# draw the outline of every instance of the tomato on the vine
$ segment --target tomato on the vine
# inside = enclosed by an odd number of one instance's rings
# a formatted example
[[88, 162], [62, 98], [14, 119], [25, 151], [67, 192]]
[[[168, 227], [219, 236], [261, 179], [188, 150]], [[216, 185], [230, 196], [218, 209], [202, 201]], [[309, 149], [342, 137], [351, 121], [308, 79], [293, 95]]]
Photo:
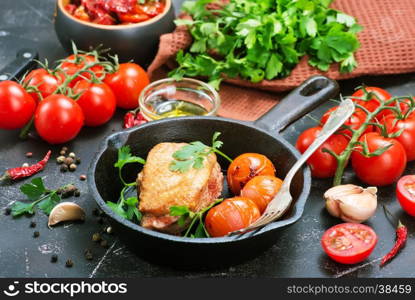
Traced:
[[25, 90], [21, 85], [15, 82], [11, 81], [2, 81], [0, 84], [0, 129], [15, 129], [22, 128], [25, 124], [29, 122], [35, 112], [36, 104], [35, 100]]
[[[347, 138], [340, 134], [334, 134], [328, 138], [313, 154], [307, 161], [307, 163], [311, 169], [312, 176], [319, 178], [326, 178], [333, 177], [336, 171], [338, 163], [336, 159], [329, 153], [323, 151], [323, 149], [327, 149], [337, 154], [342, 153], [346, 148], [348, 144]], [[296, 147], [300, 153], [304, 153], [307, 149], [315, 140], [323, 127], [313, 127], [304, 131], [298, 138], [296, 143]]]
[[241, 191], [241, 197], [248, 198], [255, 202], [259, 209], [262, 214], [269, 203], [279, 191], [282, 185], [282, 180], [276, 177], [272, 176], [257, 176], [248, 181]]
[[396, 192], [398, 200], [401, 206], [409, 215], [414, 216], [415, 216], [415, 175], [407, 175], [401, 178], [400, 178], [397, 184]]
[[78, 81], [73, 90], [75, 94], [82, 94], [76, 102], [81, 106], [85, 119], [85, 125], [90, 126], [98, 126], [103, 124], [109, 121], [112, 117], [115, 111], [116, 107], [116, 100], [114, 95], [112, 91], [109, 86], [104, 83], [92, 83], [86, 80]]
[[385, 125], [386, 131], [389, 134], [396, 134], [400, 132], [402, 133], [398, 136], [393, 138], [401, 143], [405, 150], [407, 155], [407, 160], [410, 161], [415, 160], [415, 115], [413, 114], [404, 119], [399, 119], [393, 114], [389, 114], [382, 119], [381, 124]]
[[[378, 100], [386, 101], [390, 99], [391, 95], [385, 90], [381, 88], [377, 87], [365, 87], [359, 89], [352, 94], [352, 100], [356, 102], [356, 104], [358, 104], [364, 107], [369, 111], [372, 112], [376, 110], [379, 106], [380, 105], [380, 101]], [[382, 115], [382, 111], [378, 116], [381, 117]], [[365, 100], [359, 99], [356, 98], [365, 98]]]
[[[367, 114], [363, 111], [358, 109], [357, 108], [355, 112], [344, 124], [344, 125], [349, 127], [353, 130], [357, 130], [358, 129], [365, 123], [367, 116]], [[339, 107], [337, 106], [330, 108], [322, 117], [320, 121], [323, 126], [326, 123], [330, 116], [332, 112], [336, 110]], [[344, 134], [350, 138], [352, 137], [352, 131], [349, 129], [341, 129], [337, 132], [340, 134]], [[364, 133], [365, 133], [373, 131], [373, 126], [369, 124], [366, 129]]]
[[253, 153], [245, 153], [235, 158], [228, 168], [227, 173], [227, 180], [229, 187], [234, 195], [238, 195], [240, 191], [245, 185], [247, 182], [256, 176], [262, 175], [266, 175], [275, 176], [275, 168], [272, 162], [265, 156], [261, 154]]
[[260, 212], [255, 202], [247, 198], [241, 197], [233, 197], [225, 200], [216, 206], [210, 209], [205, 218], [205, 226], [208, 232], [211, 237], [219, 237], [224, 236], [231, 232], [245, 228], [257, 220], [260, 216]]
[[342, 223], [329, 228], [323, 235], [321, 241], [322, 246], [327, 255], [335, 261], [344, 264], [356, 264], [366, 259], [372, 252], [376, 245], [378, 239], [376, 233], [368, 226], [362, 224], [348, 223]]
[[[30, 71], [24, 79], [23, 82], [29, 86], [37, 87], [38, 92], [31, 92], [30, 94], [33, 98], [39, 102], [40, 100], [45, 98], [54, 93], [59, 86], [59, 81], [57, 77], [53, 75], [44, 68], [41, 68]], [[38, 91], [40, 94], [39, 96]]]
[[[407, 158], [405, 150], [401, 143], [394, 139], [384, 137], [380, 134], [376, 132], [372, 132], [364, 135], [359, 139], [359, 143], [366, 143], [368, 152], [371, 156], [369, 157], [365, 155], [362, 145], [357, 146], [351, 156], [352, 166], [358, 178], [367, 184], [378, 186], [383, 186], [391, 184], [397, 180], [402, 174], [406, 166]], [[383, 150], [380, 149], [384, 149], [382, 153], [375, 153]]]
[[57, 144], [66, 142], [75, 138], [83, 126], [84, 116], [81, 107], [73, 100], [61, 94], [55, 94], [43, 99], [39, 104], [36, 110], [34, 122], [36, 130], [42, 139], [52, 144]]
[[[72, 54], [66, 58], [62, 61], [58, 68], [59, 72], [58, 73], [61, 79], [63, 83], [67, 77], [73, 76], [87, 65], [97, 62], [97, 60], [94, 56], [90, 55], [82, 54]], [[93, 72], [97, 78], [102, 78], [104, 74], [104, 67], [100, 65], [95, 65], [88, 70]], [[69, 86], [73, 87], [76, 83], [78, 81], [85, 78], [90, 80], [92, 76], [88, 71], [83, 72], [77, 77], [70, 82]]]
[[139, 96], [142, 90], [148, 85], [150, 81], [148, 76], [146, 72], [139, 65], [132, 63], [124, 63], [120, 64], [118, 70], [114, 73], [110, 73], [106, 75], [104, 82], [110, 86], [116, 96], [117, 102], [117, 106], [126, 109], [133, 109], [138, 106], [138, 102]]

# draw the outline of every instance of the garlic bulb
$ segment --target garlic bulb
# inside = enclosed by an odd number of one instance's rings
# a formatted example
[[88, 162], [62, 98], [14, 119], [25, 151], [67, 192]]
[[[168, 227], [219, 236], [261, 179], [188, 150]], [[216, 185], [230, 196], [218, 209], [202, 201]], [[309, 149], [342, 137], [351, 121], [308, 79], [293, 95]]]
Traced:
[[326, 202], [326, 208], [331, 215], [340, 218], [346, 222], [360, 223], [366, 221], [375, 213], [377, 205], [377, 188], [375, 187], [362, 188], [362, 187], [350, 184], [346, 184], [333, 187], [326, 191], [324, 195]]

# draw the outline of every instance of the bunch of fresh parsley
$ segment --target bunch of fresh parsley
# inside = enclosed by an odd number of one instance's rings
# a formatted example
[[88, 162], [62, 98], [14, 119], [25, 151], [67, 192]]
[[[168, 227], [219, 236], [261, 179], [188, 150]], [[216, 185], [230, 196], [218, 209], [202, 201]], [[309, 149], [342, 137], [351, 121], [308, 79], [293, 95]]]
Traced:
[[176, 19], [176, 25], [187, 25], [193, 38], [193, 42], [190, 48], [185, 52], [179, 51], [176, 58], [179, 67], [168, 74], [174, 78], [179, 79], [185, 76], [203, 76], [209, 78], [211, 84], [217, 88], [224, 77], [231, 78], [239, 77], [256, 83], [265, 79], [270, 80], [288, 76], [304, 55], [309, 55], [309, 64], [326, 72], [332, 63], [337, 62], [341, 72], [351, 72], [357, 65], [354, 54], [360, 45], [356, 34], [363, 28], [356, 23], [355, 18], [339, 11], [329, 8], [332, 0], [232, 0], [218, 10], [209, 10], [205, 8], [206, 4], [220, 1], [216, 0], [196, 0], [183, 3], [183, 10], [194, 20]]
[[141, 221], [142, 215], [138, 208], [138, 204], [139, 202], [137, 196], [125, 198], [125, 194], [129, 191], [127, 190], [134, 188], [137, 184], [136, 182], [128, 183], [123, 179], [122, 174], [122, 170], [125, 165], [132, 163], [139, 163], [144, 165], [146, 161], [138, 156], [134, 156], [131, 154], [131, 150], [129, 146], [124, 146], [118, 149], [118, 159], [114, 166], [118, 168], [119, 174], [120, 179], [123, 184], [123, 188], [120, 193], [120, 197], [117, 203], [109, 201], [105, 202], [113, 211], [122, 217], [129, 220], [133, 221], [134, 217], [138, 222]]

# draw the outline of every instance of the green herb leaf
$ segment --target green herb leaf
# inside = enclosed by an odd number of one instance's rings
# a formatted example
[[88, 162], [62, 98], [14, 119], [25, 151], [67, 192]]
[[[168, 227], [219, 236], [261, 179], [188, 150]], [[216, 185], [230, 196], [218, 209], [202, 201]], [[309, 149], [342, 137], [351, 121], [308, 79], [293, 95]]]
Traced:
[[117, 214], [121, 216], [122, 217], [127, 219], [127, 214], [125, 210], [116, 203], [109, 201], [106, 202], [106, 203], [110, 208], [112, 210]]
[[46, 215], [49, 215], [53, 208], [59, 203], [61, 199], [60, 198], [56, 193], [57, 192], [54, 192], [50, 194], [44, 199], [37, 204], [38, 208], [42, 210]]
[[32, 179], [30, 183], [25, 184], [20, 187], [21, 192], [24, 194], [31, 200], [36, 200], [46, 192], [46, 188], [44, 186], [42, 178], [38, 177]]
[[34, 205], [31, 203], [26, 203], [18, 201], [17, 201], [15, 202], [14, 202], [11, 208], [11, 213], [13, 217], [19, 216], [27, 213], [28, 214], [34, 214]]
[[135, 156], [132, 155], [130, 146], [127, 145], [120, 148], [119, 147], [118, 154], [118, 160], [114, 165], [114, 167], [116, 167], [120, 169], [126, 164], [131, 163], [136, 163], [145, 164], [145, 160], [139, 157]]

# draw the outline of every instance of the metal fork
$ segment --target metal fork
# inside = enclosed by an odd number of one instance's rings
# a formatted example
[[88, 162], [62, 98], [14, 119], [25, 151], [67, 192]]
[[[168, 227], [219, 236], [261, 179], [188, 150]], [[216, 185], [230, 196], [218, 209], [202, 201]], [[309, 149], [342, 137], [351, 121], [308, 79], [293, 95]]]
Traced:
[[353, 102], [349, 99], [342, 101], [338, 109], [333, 112], [324, 126], [316, 139], [308, 148], [292, 167], [284, 179], [282, 187], [273, 199], [268, 205], [262, 216], [249, 226], [243, 229], [230, 233], [230, 235], [244, 233], [264, 226], [282, 216], [290, 206], [292, 201], [292, 197], [290, 193], [290, 186], [293, 178], [297, 172], [306, 161], [332, 134], [336, 132], [353, 113], [355, 108]]

